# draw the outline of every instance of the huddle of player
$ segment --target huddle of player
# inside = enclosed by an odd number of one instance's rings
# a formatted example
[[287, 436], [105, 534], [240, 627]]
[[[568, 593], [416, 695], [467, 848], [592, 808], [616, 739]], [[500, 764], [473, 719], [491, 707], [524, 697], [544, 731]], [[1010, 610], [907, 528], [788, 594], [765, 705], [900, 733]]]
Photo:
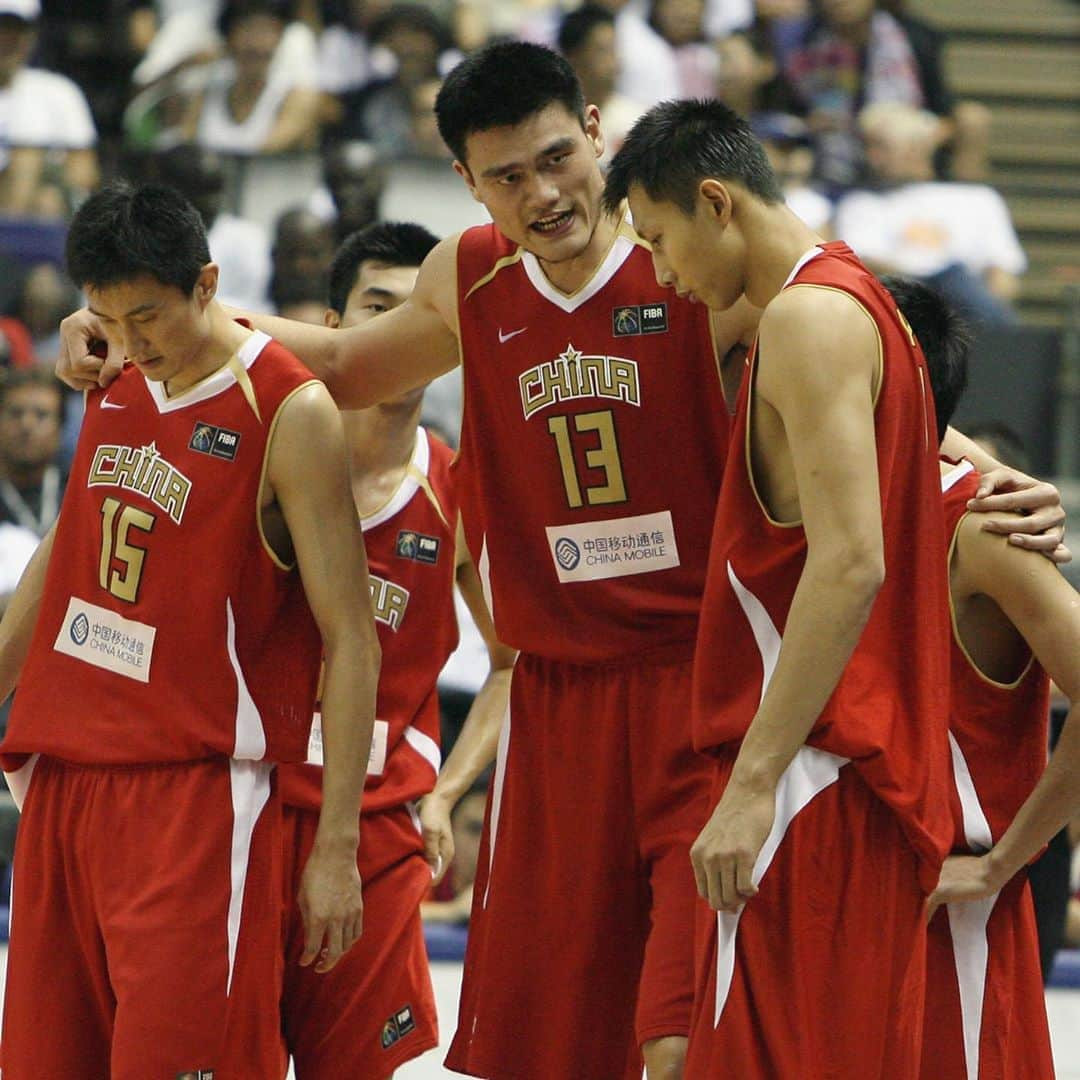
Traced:
[[[69, 267], [91, 303], [64, 323], [64, 378], [88, 389], [87, 416], [63, 511], [0, 624], [2, 689], [20, 686], [3, 751], [22, 805], [3, 1038], [4, 1077], [282, 1076], [291, 1052], [298, 1077], [384, 1078], [437, 1040], [417, 907], [427, 882], [450, 857], [449, 808], [494, 756], [496, 767], [477, 877], [452, 1070], [491, 1078], [748, 1077], [1050, 1076], [1052, 1070], [1025, 864], [1076, 809], [1077, 732], [1072, 716], [1045, 772], [1047, 670], [1073, 703], [1080, 694], [1080, 601], [1056, 572], [1062, 515], [1054, 489], [999, 467], [945, 425], [963, 381], [964, 343], [934, 295], [900, 280], [887, 289], [841, 244], [823, 243], [787, 210], [762, 150], [741, 120], [716, 102], [663, 103], [640, 119], [603, 177], [601, 120], [562, 58], [535, 45], [500, 42], [468, 57], [444, 82], [436, 115], [458, 172], [494, 222], [439, 242], [414, 226], [379, 225], [347, 241], [337, 256], [325, 329], [259, 315], [253, 332], [215, 302], [216, 275], [193, 211], [166, 189], [113, 187], [87, 201], [70, 229]], [[456, 637], [450, 598], [459, 583], [489, 644], [493, 671], [440, 773], [434, 680]], [[461, 362], [466, 402], [458, 457], [416, 427], [423, 385]], [[326, 662], [312, 723], [320, 647]]]

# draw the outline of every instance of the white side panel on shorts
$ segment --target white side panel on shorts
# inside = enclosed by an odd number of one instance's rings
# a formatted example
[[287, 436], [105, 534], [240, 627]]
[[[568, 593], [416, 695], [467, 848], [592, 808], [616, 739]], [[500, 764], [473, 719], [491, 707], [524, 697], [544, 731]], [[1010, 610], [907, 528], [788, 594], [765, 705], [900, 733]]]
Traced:
[[437, 775], [441, 765], [441, 752], [438, 743], [433, 739], [410, 724], [404, 729], [403, 736], [405, 740], [431, 767]]
[[749, 623], [762, 660], [763, 672], [761, 698], [763, 698], [773, 675], [779, 655], [782, 639], [763, 604], [738, 579], [729, 560], [727, 569], [729, 580]]
[[228, 913], [228, 970], [227, 993], [231, 992], [231, 984], [235, 962], [253, 833], [269, 797], [272, 765], [265, 762], [230, 760], [230, 780], [233, 814], [233, 824], [231, 854], [231, 889]]
[[[799, 748], [777, 785], [775, 818], [771, 831], [756, 860], [752, 874], [752, 885], [758, 886], [772, 862], [791, 822], [814, 798], [837, 780], [841, 769], [850, 760], [806, 745]], [[717, 975], [714, 1026], [718, 1025], [729, 993], [734, 970], [736, 934], [743, 909], [733, 912], [718, 912]]]
[[496, 764], [492, 783], [489, 822], [489, 857], [488, 876], [483, 897], [482, 906], [486, 908], [493, 872], [495, 849], [502, 797], [504, 787], [511, 730], [511, 708], [508, 702], [502, 725], [497, 749]]
[[15, 771], [4, 773], [8, 786], [9, 791], [17, 807], [21, 813], [29, 787], [32, 775], [40, 755], [34, 752], [23, 765]]
[[233, 757], [239, 759], [261, 760], [266, 754], [265, 733], [259, 712], [251, 695], [237, 655], [235, 641], [235, 620], [231, 603], [231, 599], [227, 599], [227, 647], [229, 659], [235, 673], [237, 684], [237, 708]]
[[490, 577], [490, 558], [486, 542], [486, 534], [482, 542], [480, 557], [477, 563], [477, 571], [481, 583], [483, 596], [489, 613], [494, 621], [495, 615]]
[[[947, 905], [949, 923], [960, 998], [967, 1075], [970, 1080], [977, 1080], [979, 1072], [982, 1015], [986, 984], [989, 950], [986, 930], [988, 921], [999, 893], [981, 900]], [[950, 731], [949, 738], [955, 784], [961, 803], [965, 841], [970, 849], [976, 853], [988, 851], [993, 843], [992, 833], [974, 785], [969, 766], [956, 739]]]

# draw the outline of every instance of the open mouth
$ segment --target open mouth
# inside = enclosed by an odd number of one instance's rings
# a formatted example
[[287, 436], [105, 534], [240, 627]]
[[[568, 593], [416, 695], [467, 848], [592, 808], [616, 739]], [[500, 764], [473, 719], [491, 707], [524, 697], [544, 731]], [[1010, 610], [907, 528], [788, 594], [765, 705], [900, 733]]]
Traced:
[[568, 227], [574, 216], [573, 210], [566, 210], [549, 215], [532, 223], [531, 229], [543, 235], [550, 235], [559, 233]]

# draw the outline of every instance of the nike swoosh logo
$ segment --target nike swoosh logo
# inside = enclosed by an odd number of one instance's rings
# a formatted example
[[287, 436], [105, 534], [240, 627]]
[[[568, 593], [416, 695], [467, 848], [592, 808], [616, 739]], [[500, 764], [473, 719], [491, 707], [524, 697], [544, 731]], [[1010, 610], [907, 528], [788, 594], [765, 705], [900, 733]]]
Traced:
[[498, 336], [500, 344], [505, 342], [527, 330], [527, 327], [512, 331], [508, 333], [504, 334], [500, 327], [498, 331]]
[[123, 409], [127, 406], [123, 404], [113, 403], [108, 401], [107, 396], [101, 400], [101, 408], [106, 409]]

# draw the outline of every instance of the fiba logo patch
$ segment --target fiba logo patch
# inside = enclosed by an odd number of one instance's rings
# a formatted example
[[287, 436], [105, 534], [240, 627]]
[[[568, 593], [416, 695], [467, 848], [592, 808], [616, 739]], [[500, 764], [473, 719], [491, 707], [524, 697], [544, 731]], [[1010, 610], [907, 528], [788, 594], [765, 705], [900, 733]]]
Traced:
[[623, 336], [636, 335], [640, 333], [639, 307], [635, 306], [613, 308], [613, 332], [615, 336]]
[[89, 635], [90, 623], [85, 613], [79, 613], [77, 617], [72, 621], [69, 632], [72, 640], [75, 644], [81, 646], [85, 643]]
[[415, 1030], [416, 1025], [410, 1005], [407, 1005], [388, 1018], [383, 1027], [381, 1035], [381, 1043], [383, 1050], [388, 1049], [403, 1037]]
[[581, 559], [580, 549], [576, 543], [568, 538], [562, 537], [555, 544], [555, 557], [564, 570], [571, 571], [577, 567]]

